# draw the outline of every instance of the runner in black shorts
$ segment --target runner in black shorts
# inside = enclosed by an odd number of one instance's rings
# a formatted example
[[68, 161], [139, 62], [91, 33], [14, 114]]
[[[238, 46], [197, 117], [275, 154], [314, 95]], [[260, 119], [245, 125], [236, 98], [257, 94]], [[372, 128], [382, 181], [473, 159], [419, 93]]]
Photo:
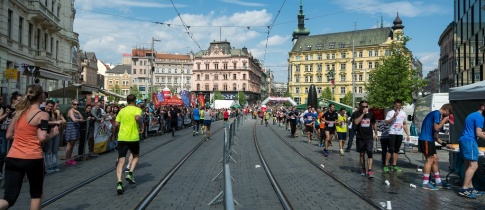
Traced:
[[[368, 103], [365, 101], [361, 101], [359, 105], [359, 110], [353, 113], [352, 118], [354, 121], [353, 123], [357, 126], [356, 131], [357, 146], [357, 150], [360, 154], [360, 162], [362, 167], [362, 171], [361, 175], [364, 176], [366, 175], [370, 178], [374, 178], [372, 169], [372, 165], [373, 157], [372, 159], [373, 149], [373, 138], [376, 142], [378, 137], [376, 122], [375, 118], [371, 112], [368, 112]], [[368, 171], [366, 171], [365, 159], [364, 154], [367, 153], [368, 161]]]
[[331, 143], [331, 141], [332, 139], [335, 134], [336, 128], [335, 130], [336, 122], [338, 119], [338, 114], [335, 110], [335, 105], [333, 104], [331, 104], [328, 111], [323, 114], [323, 116], [325, 119], [325, 134], [326, 138], [324, 151], [324, 155], [325, 157], [328, 156], [328, 149]]

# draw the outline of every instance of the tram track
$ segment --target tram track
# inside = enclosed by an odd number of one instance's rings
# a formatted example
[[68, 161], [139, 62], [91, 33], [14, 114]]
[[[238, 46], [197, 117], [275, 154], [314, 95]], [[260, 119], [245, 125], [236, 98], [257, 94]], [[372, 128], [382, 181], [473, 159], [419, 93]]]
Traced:
[[[42, 202], [42, 208], [46, 207], [50, 205], [76, 191], [82, 188], [116, 170], [116, 167], [112, 167], [86, 179], [73, 186], [66, 189], [47, 199]], [[150, 147], [152, 148], [146, 149], [142, 148], [143, 153], [139, 155], [141, 157], [150, 154], [152, 154], [159, 149], [164, 146], [183, 138], [188, 135], [191, 135], [192, 131], [190, 128], [190, 132], [186, 132], [182, 133], [179, 137], [176, 137], [160, 144]], [[201, 145], [206, 141], [205, 140], [200, 140], [200, 142], [188, 152], [191, 154]], [[223, 125], [217, 130], [211, 133], [214, 134], [223, 129]], [[171, 174], [172, 170], [164, 176], [164, 180], [167, 176], [167, 175]], [[187, 155], [182, 159], [188, 159]], [[180, 164], [176, 164], [176, 166], [172, 169], [176, 168]], [[169, 177], [165, 182], [169, 180]]]
[[[356, 189], [351, 186], [343, 181], [343, 180], [333, 173], [327, 170], [318, 163], [313, 160], [301, 152], [296, 148], [285, 140], [280, 133], [276, 132], [272, 126], [268, 126], [274, 134], [292, 150], [300, 156], [309, 163], [315, 167], [326, 175], [331, 178], [337, 183], [344, 188], [352, 193], [375, 209], [384, 209], [380, 205], [374, 202]], [[280, 194], [281, 189], [275, 190], [278, 196], [282, 205], [285, 209], [288, 209], [287, 206], [288, 201], [283, 202]], [[253, 135], [255, 135], [256, 135], [256, 125], [255, 123]], [[257, 140], [256, 136], [255, 137], [255, 144], [257, 144]], [[261, 153], [258, 145], [258, 153]], [[262, 164], [266, 166], [266, 163]], [[281, 194], [285, 195], [283, 192]], [[291, 204], [288, 205], [291, 207]], [[272, 186], [275, 187], [275, 185]]]

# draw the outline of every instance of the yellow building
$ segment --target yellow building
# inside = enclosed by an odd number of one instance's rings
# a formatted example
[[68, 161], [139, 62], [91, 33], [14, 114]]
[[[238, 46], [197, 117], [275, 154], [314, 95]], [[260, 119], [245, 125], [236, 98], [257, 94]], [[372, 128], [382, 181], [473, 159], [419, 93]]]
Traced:
[[[304, 29], [304, 25], [303, 21], [299, 21], [299, 30], [293, 31], [294, 45], [292, 50], [289, 54], [289, 68], [288, 75], [289, 83], [288, 88], [295, 101], [299, 104], [307, 103], [309, 85], [314, 84], [316, 87], [319, 99], [322, 92], [328, 87], [332, 91], [335, 101], [339, 102], [348, 92], [354, 91], [357, 103], [366, 95], [365, 84], [369, 77], [369, 73], [379, 65], [379, 59], [390, 54], [390, 44], [397, 38], [396, 33], [403, 33], [403, 27], [401, 19], [397, 16], [393, 23], [394, 27], [385, 27], [370, 29], [343, 32], [308, 36], [308, 34], [298, 33]], [[352, 91], [352, 60], [355, 60], [355, 73], [354, 77], [355, 85]], [[302, 11], [300, 7], [300, 15]]]

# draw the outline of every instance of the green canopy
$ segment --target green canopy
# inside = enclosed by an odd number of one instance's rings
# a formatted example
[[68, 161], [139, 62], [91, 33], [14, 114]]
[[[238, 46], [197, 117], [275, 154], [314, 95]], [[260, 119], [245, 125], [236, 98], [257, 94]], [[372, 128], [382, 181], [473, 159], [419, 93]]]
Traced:
[[[340, 110], [343, 106], [349, 115], [353, 113], [353, 108], [347, 105], [336, 102], [331, 100], [323, 99], [319, 99], [319, 103], [318, 101], [319, 106], [327, 107], [331, 104], [335, 105], [335, 110]], [[308, 105], [306, 104], [301, 104], [296, 107], [299, 110], [306, 110], [308, 107]]]
[[232, 108], [236, 108], [234, 109], [242, 108], [239, 104], [235, 104], [229, 107]]

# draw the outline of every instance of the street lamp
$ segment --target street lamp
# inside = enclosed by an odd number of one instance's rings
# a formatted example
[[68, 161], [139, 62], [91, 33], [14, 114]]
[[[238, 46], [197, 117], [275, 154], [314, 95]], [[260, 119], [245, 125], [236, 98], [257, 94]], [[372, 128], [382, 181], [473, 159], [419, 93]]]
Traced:
[[79, 100], [78, 93], [79, 87], [83, 86], [81, 85], [83, 84], [76, 83], [72, 85], [76, 87], [76, 100]]
[[153, 86], [154, 65], [155, 61], [154, 50], [154, 42], [159, 42], [162, 40], [158, 40], [153, 37], [152, 36], [151, 51], [152, 51], [151, 56], [151, 60], [150, 71], [147, 71], [149, 79], [150, 87], [147, 82], [146, 85], [147, 83], [145, 91], [147, 99], [149, 96], [149, 90], [151, 90]]

